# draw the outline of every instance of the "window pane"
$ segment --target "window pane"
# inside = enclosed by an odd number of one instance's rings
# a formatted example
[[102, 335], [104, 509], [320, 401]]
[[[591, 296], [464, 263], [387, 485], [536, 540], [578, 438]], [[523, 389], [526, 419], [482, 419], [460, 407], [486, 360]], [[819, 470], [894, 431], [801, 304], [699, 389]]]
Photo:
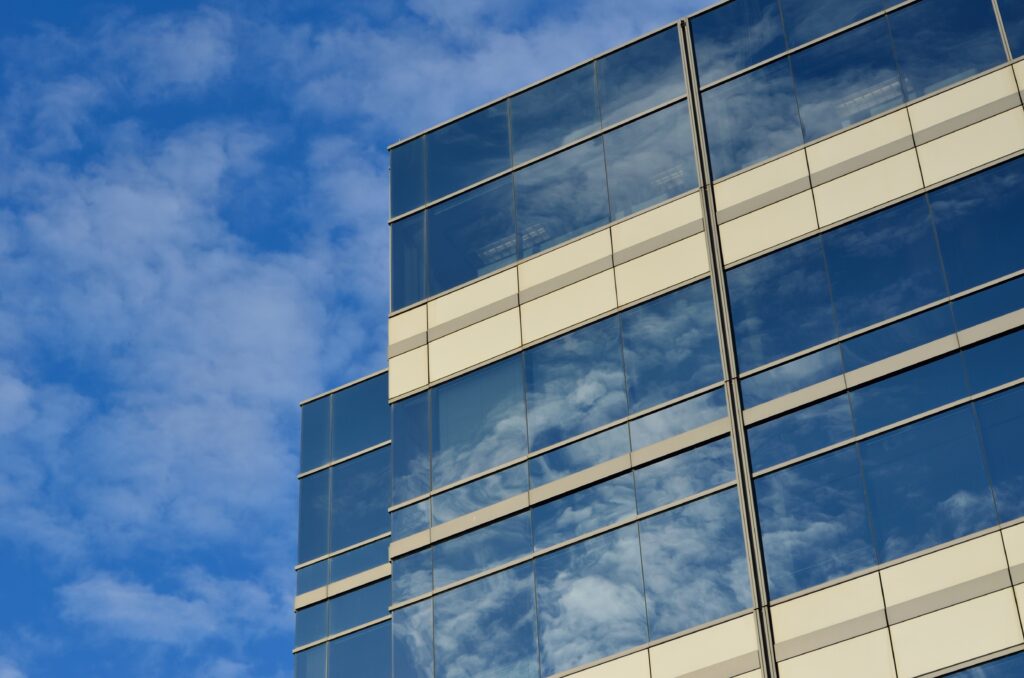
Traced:
[[330, 662], [330, 678], [348, 678], [353, 675], [362, 678], [391, 678], [391, 634], [389, 621], [371, 627], [329, 642]]
[[389, 540], [385, 538], [334, 557], [330, 559], [330, 581], [334, 582], [384, 564], [388, 562], [388, 548]]
[[310, 591], [327, 585], [328, 581], [328, 561], [325, 560], [303, 568], [297, 571], [297, 585], [296, 596]]
[[438, 595], [435, 601], [435, 645], [438, 678], [503, 678], [511, 676], [527, 678], [538, 676], [536, 620], [533, 567], [532, 563], [527, 563]]
[[850, 371], [881, 360], [953, 333], [955, 329], [949, 305], [944, 305], [843, 342], [842, 349], [845, 370]]
[[307, 471], [330, 462], [330, 398], [324, 397], [309, 403], [301, 407], [300, 471]]
[[[789, 60], [782, 59], [704, 92], [702, 97], [706, 134], [708, 141], [713, 176], [717, 179], [802, 144], [804, 140], [798, 112]], [[723, 49], [732, 49], [728, 43], [722, 43]]]
[[386, 579], [329, 599], [330, 634], [337, 633], [369, 622], [381, 617], [387, 616], [391, 598], [390, 581]]
[[947, 678], [1017, 678], [1024, 674], [1024, 653], [1018, 653], [999, 659], [984, 663], [979, 666], [955, 672], [947, 675]]
[[969, 348], [964, 351], [964, 358], [967, 366], [968, 378], [972, 392], [977, 393], [1024, 377], [1024, 330], [1017, 331]]
[[689, 431], [727, 416], [724, 392], [721, 388], [705, 394], [689, 399], [630, 422], [631, 441], [634, 451]]
[[387, 382], [387, 375], [383, 374], [331, 395], [333, 420], [332, 437], [333, 459], [339, 459], [390, 439], [390, 409], [388, 405]]
[[791, 56], [801, 119], [804, 126], [805, 138], [809, 141], [846, 127], [901, 104], [903, 96], [886, 20], [882, 18], [836, 36]]
[[696, 169], [687, 103], [681, 102], [605, 134], [605, 144], [612, 219], [619, 219], [695, 188], [697, 184]]
[[640, 531], [647, 605], [651, 638], [663, 637], [716, 619], [751, 606], [751, 591], [736, 491], [731, 489], [640, 521]]
[[735, 479], [735, 470], [731, 439], [726, 437], [674, 455], [636, 470], [635, 477], [638, 511], [642, 513]]
[[430, 528], [430, 500], [424, 500], [395, 511], [391, 513], [391, 537], [394, 541]]
[[1005, 56], [990, 0], [924, 0], [888, 15], [896, 53], [908, 99], [913, 99], [952, 84], [1005, 61]]
[[421, 212], [391, 224], [391, 309], [396, 310], [412, 304], [425, 297], [425, 249], [424, 234], [425, 212]]
[[395, 216], [409, 211], [425, 203], [424, 146], [424, 138], [421, 136], [390, 151], [390, 187], [391, 215]]
[[432, 391], [433, 487], [438, 488], [526, 454], [526, 424], [523, 404], [522, 363], [518, 355], [475, 371], [437, 387]]
[[327, 614], [328, 609], [325, 601], [296, 611], [295, 646], [298, 647], [318, 640], [328, 635], [327, 626], [328, 619]]
[[514, 163], [518, 164], [562, 146], [598, 129], [599, 125], [595, 86], [595, 71], [592, 62], [542, 84], [511, 98], [513, 156]]
[[434, 586], [439, 588], [528, 554], [532, 551], [530, 511], [527, 511], [460, 535], [434, 546]]
[[626, 399], [618, 317], [613, 316], [526, 351], [527, 407], [531, 450], [537, 450], [622, 417], [626, 416]]
[[842, 373], [844, 369], [840, 347], [835, 345], [740, 380], [744, 407], [751, 408], [808, 386], [819, 383]]
[[533, 508], [534, 526], [534, 548], [542, 549], [636, 515], [636, 500], [632, 473], [627, 473]]
[[755, 472], [854, 437], [852, 414], [848, 395], [844, 393], [747, 429], [747, 436], [751, 467]]
[[322, 644], [301, 652], [294, 655], [295, 659], [295, 678], [324, 678], [326, 667], [326, 644]]
[[983, 442], [994, 487], [1000, 520], [1009, 521], [1024, 515], [1024, 453], [1021, 442], [1024, 438], [1024, 387], [1018, 387], [987, 398], [976, 403], [976, 409], [982, 433]]
[[771, 598], [778, 598], [873, 565], [876, 561], [865, 498], [865, 493], [856, 447], [850, 446], [755, 480], [755, 491]]
[[776, 0], [735, 0], [692, 19], [691, 23], [698, 70], [701, 84], [706, 84], [766, 59], [786, 49], [780, 17]]
[[686, 93], [686, 89], [677, 30], [673, 27], [598, 60], [597, 67], [602, 120], [605, 127]]
[[390, 450], [383, 448], [332, 467], [331, 549], [335, 550], [355, 544], [388, 531], [390, 527], [387, 509], [390, 503], [388, 478], [389, 472]]
[[960, 354], [953, 354], [880, 381], [851, 391], [850, 395], [857, 432], [864, 433], [956, 400], [967, 395], [963, 364]]
[[432, 598], [394, 611], [392, 620], [393, 678], [433, 678], [433, 651]]
[[301, 563], [317, 557], [328, 552], [328, 532], [330, 478], [329, 471], [322, 471], [299, 480], [300, 498], [298, 561]]
[[994, 524], [996, 520], [992, 497], [986, 478], [973, 415], [969, 407], [962, 407], [860, 443], [869, 500], [880, 560], [884, 562], [966, 535]]
[[510, 167], [507, 102], [502, 101], [428, 134], [427, 139], [427, 187], [429, 200], [434, 200]]
[[429, 258], [428, 295], [437, 294], [516, 261], [516, 237], [511, 176], [507, 176], [428, 209], [428, 246]]
[[400, 401], [392, 405], [393, 427], [392, 457], [393, 471], [393, 501], [397, 504], [429, 492], [430, 486], [429, 425], [428, 416], [428, 393], [422, 393]]
[[815, 39], [880, 11], [888, 4], [887, 0], [780, 0], [789, 46], [794, 47]]
[[531, 458], [529, 462], [531, 485], [536, 487], [588, 468], [631, 451], [628, 428], [626, 423], [613, 428], [562, 447], [550, 451], [538, 457]]
[[1018, 0], [999, 0], [1000, 12], [1012, 53], [1014, 57], [1024, 56], [1024, 4]]
[[525, 168], [515, 174], [516, 200], [521, 256], [528, 256], [605, 224], [610, 220], [603, 143], [602, 138], [596, 138]]
[[630, 525], [537, 558], [535, 564], [542, 675], [550, 675], [646, 643], [648, 638], [637, 526]]
[[454, 519], [529, 490], [529, 482], [527, 464], [523, 463], [453, 489], [431, 498], [432, 508], [432, 520], [435, 525]]
[[954, 301], [952, 305], [957, 324], [960, 329], [965, 329], [1008, 313], [1024, 308], [1024, 275], [978, 293]]
[[741, 371], [751, 369], [836, 337], [836, 328], [832, 304], [830, 299], [822, 247], [818, 238], [813, 238], [738, 267], [727, 272], [736, 349]]
[[432, 551], [429, 547], [411, 554], [396, 558], [392, 561], [392, 602], [395, 603], [427, 593], [432, 589]]
[[621, 318], [630, 412], [637, 412], [722, 380], [722, 371], [710, 282], [703, 281], [623, 312]]

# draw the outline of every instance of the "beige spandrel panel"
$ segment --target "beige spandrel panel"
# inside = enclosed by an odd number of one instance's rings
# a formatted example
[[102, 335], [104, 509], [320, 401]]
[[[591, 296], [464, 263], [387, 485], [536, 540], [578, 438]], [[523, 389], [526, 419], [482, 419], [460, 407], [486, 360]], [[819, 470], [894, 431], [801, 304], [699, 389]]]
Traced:
[[732, 678], [763, 678], [764, 675], [762, 669], [756, 669], [756, 670], [748, 672], [738, 676]]
[[1002, 534], [1007, 558], [1012, 580], [1014, 584], [1024, 583], [1024, 523], [1021, 523], [1002, 530]]
[[423, 345], [427, 343], [427, 306], [423, 305], [409, 310], [390, 318], [388, 322], [388, 353], [389, 357], [395, 356]]
[[513, 268], [475, 282], [431, 301], [427, 305], [429, 341], [440, 338], [485, 319], [506, 311], [518, 305], [518, 284], [517, 271]]
[[975, 79], [910, 106], [909, 113], [916, 141], [920, 145], [967, 126], [1021, 105], [1020, 97], [1012, 70], [1010, 66]]
[[719, 226], [724, 262], [728, 264], [757, 253], [804, 234], [815, 231], [818, 227], [811, 190], [806, 191], [782, 200], [733, 220]]
[[648, 654], [645, 650], [631, 654], [579, 672], [571, 674], [571, 678], [651, 678]]
[[674, 678], [716, 676], [738, 676], [758, 668], [759, 662], [756, 626], [753, 615], [747, 615], [649, 648], [652, 678]]
[[720, 224], [784, 199], [810, 188], [806, 158], [803, 149], [714, 184], [714, 193], [718, 220]]
[[939, 138], [917, 148], [926, 187], [1017, 152], [1024, 150], [1024, 109], [1018, 107]]
[[843, 132], [806, 148], [812, 184], [819, 185], [913, 148], [914, 142], [907, 110], [901, 109], [893, 113]]
[[779, 667], [780, 678], [896, 678], [896, 673], [888, 630], [883, 628], [879, 630], [802, 655], [780, 662]]
[[911, 149], [813, 188], [819, 220], [822, 226], [832, 224], [910, 193], [923, 187], [916, 151]]
[[702, 232], [614, 267], [615, 269], [618, 305], [623, 305], [644, 297], [708, 272], [709, 268], [705, 237]]
[[430, 380], [435, 381], [521, 347], [520, 313], [518, 308], [514, 308], [433, 341], [428, 345]]
[[890, 627], [891, 636], [899, 678], [911, 678], [983, 656], [1020, 643], [1024, 641], [1017, 607], [1012, 588], [1000, 591], [947, 608]]
[[1015, 78], [1022, 97], [1024, 97], [1024, 61], [1018, 62], [1014, 65]]
[[703, 203], [700, 192], [696, 192], [673, 201], [613, 225], [611, 230], [614, 264], [619, 265], [677, 241], [690, 237], [704, 228], [703, 219]]
[[1021, 621], [1024, 626], [1024, 584], [1019, 584], [1014, 588], [1016, 600], [1017, 601], [1019, 617]]
[[428, 350], [426, 345], [388, 359], [388, 375], [389, 399], [394, 399], [428, 384]]
[[615, 308], [616, 302], [614, 271], [608, 270], [521, 305], [522, 336], [523, 342], [527, 343], [553, 334]]
[[611, 236], [609, 229], [605, 229], [524, 262], [518, 266], [520, 303], [524, 303], [608, 269], [612, 266]]

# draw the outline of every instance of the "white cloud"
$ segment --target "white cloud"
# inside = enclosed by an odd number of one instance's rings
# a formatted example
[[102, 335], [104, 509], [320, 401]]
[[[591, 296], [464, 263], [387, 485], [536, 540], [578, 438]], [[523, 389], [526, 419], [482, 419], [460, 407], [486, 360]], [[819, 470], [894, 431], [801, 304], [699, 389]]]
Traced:
[[26, 674], [22, 671], [10, 660], [0, 656], [0, 678], [26, 678]]

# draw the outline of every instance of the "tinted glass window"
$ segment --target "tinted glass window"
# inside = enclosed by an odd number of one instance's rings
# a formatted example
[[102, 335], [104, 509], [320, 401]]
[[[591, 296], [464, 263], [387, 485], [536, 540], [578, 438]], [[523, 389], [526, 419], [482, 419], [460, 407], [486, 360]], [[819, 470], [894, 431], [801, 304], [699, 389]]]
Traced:
[[685, 93], [685, 83], [677, 30], [671, 28], [598, 60], [597, 66], [601, 113], [603, 124], [608, 126]]
[[964, 350], [964, 358], [966, 363], [971, 391], [977, 393], [1024, 377], [1024, 331], [1019, 330]]
[[325, 560], [303, 568], [297, 571], [297, 587], [296, 594], [299, 595], [323, 586], [326, 586], [328, 582], [328, 561]]
[[[709, 90], [702, 95], [705, 125], [713, 174], [716, 179], [800, 145], [804, 142], [797, 106], [789, 60], [782, 59]], [[728, 43], [722, 43], [723, 49], [732, 49]]]
[[864, 433], [953, 401], [967, 395], [963, 364], [960, 354], [953, 354], [888, 378], [851, 391], [850, 395], [857, 432]]
[[523, 463], [494, 474], [489, 475], [431, 498], [432, 508], [432, 520], [435, 525], [454, 519], [521, 493], [528, 491], [529, 485], [527, 465]]
[[955, 331], [949, 305], [943, 305], [929, 311], [922, 313], [843, 342], [842, 346], [843, 360], [847, 371], [853, 370], [951, 334]]
[[432, 599], [394, 610], [392, 622], [393, 678], [429, 678], [433, 677], [433, 648]]
[[529, 460], [531, 484], [535, 487], [558, 479], [627, 453], [630, 451], [628, 426], [624, 424], [551, 451]]
[[421, 212], [391, 224], [391, 306], [393, 310], [408, 306], [425, 297], [426, 282], [425, 277], [425, 212]]
[[535, 548], [541, 549], [587, 533], [636, 514], [636, 503], [632, 473], [627, 473], [533, 508]]
[[429, 261], [428, 294], [433, 295], [483, 275], [517, 259], [512, 182], [512, 178], [507, 176], [428, 209], [428, 243]]
[[295, 659], [295, 678], [324, 678], [326, 667], [326, 644], [322, 644], [301, 652], [294, 655]]
[[[550, 675], [646, 643], [648, 638], [637, 526], [630, 525], [537, 558], [535, 564], [542, 675]], [[594, 604], [594, 601], [608, 601], [604, 604]]]
[[637, 470], [635, 476], [638, 511], [642, 513], [735, 479], [731, 438], [723, 438], [661, 460]]
[[326, 602], [322, 602], [296, 611], [295, 646], [301, 646], [316, 641], [327, 636], [328, 609]]
[[434, 587], [441, 587], [530, 553], [532, 548], [530, 512], [523, 512], [481, 528], [465, 533], [434, 546]]
[[391, 513], [391, 537], [396, 540], [430, 528], [430, 500], [424, 500], [395, 511]]
[[958, 328], [965, 329], [1024, 307], [1024, 275], [1017, 278], [953, 302], [953, 310]]
[[758, 471], [850, 438], [854, 435], [852, 416], [848, 395], [844, 393], [747, 429], [748, 445], [752, 469]]
[[510, 167], [507, 102], [503, 101], [459, 120], [427, 135], [427, 181], [428, 199], [432, 201]]
[[432, 392], [432, 454], [433, 486], [437, 488], [526, 454], [526, 423], [523, 405], [522, 364], [518, 355], [475, 371], [437, 387]]
[[386, 579], [329, 599], [330, 633], [334, 634], [366, 623], [387, 615], [391, 600], [390, 581]]
[[1011, 390], [986, 398], [975, 405], [982, 432], [983, 442], [994, 487], [999, 515], [1002, 521], [1010, 521], [1024, 514], [1024, 455], [1021, 442], [1024, 438], [1024, 387], [1017, 387]]
[[330, 398], [325, 397], [306, 404], [301, 409], [300, 471], [307, 471], [327, 463], [330, 459]]
[[698, 70], [701, 84], [706, 84], [786, 50], [781, 21], [776, 0], [734, 0], [692, 19], [691, 23]]
[[419, 137], [390, 151], [390, 185], [391, 215], [395, 216], [409, 211], [425, 203], [425, 176], [424, 137]]
[[328, 532], [330, 476], [330, 471], [323, 471], [299, 480], [299, 501], [300, 505], [298, 559], [300, 563], [315, 558], [328, 552]]
[[1024, 653], [1018, 653], [1013, 655], [982, 664], [982, 665], [948, 674], [948, 678], [1014, 678], [1024, 674]]
[[674, 105], [605, 134], [605, 144], [612, 219], [619, 219], [695, 188], [697, 184], [696, 167], [686, 101]]
[[338, 459], [380, 443], [390, 438], [390, 409], [387, 403], [387, 375], [383, 374], [331, 395], [333, 424], [332, 443], [334, 459]]
[[595, 72], [593, 64], [587, 64], [511, 98], [513, 157], [516, 164], [565, 145], [599, 128], [595, 85]]
[[354, 459], [332, 468], [331, 550], [336, 550], [365, 540], [385, 532], [390, 528], [387, 510], [390, 502], [388, 477], [389, 473], [390, 453], [388, 449], [383, 448]]
[[429, 448], [428, 393], [422, 393], [400, 401], [392, 405], [393, 425], [392, 460], [393, 482], [393, 502], [398, 503], [403, 502], [426, 493], [430, 488], [430, 461]]
[[1017, 0], [1001, 0], [999, 4], [1000, 12], [1012, 53], [1014, 57], [1024, 56], [1024, 4]]
[[432, 551], [429, 547], [420, 551], [394, 559], [392, 563], [392, 601], [395, 603], [427, 593], [432, 589]]
[[525, 355], [526, 365], [527, 405], [531, 450], [537, 450], [627, 415], [618, 317], [611, 317], [526, 351]]
[[1005, 55], [995, 19], [992, 3], [988, 0], [924, 0], [888, 15], [896, 53], [908, 99], [913, 99], [954, 83], [1005, 61]]
[[788, 42], [791, 47], [805, 43], [871, 15], [883, 9], [888, 4], [893, 4], [886, 0], [780, 0]]
[[389, 621], [371, 627], [329, 642], [330, 662], [330, 678], [348, 678], [353, 675], [362, 678], [391, 678], [391, 634]]
[[330, 559], [330, 581], [337, 581], [383, 564], [388, 562], [388, 546], [389, 540], [385, 538], [367, 545], [339, 555]]
[[633, 448], [637, 450], [655, 443], [692, 430], [727, 416], [724, 393], [722, 389], [717, 389], [708, 393], [681, 402], [630, 422], [631, 439]]
[[842, 373], [844, 368], [839, 346], [832, 346], [740, 380], [744, 407], [751, 408], [800, 389], [826, 380]]
[[521, 170], [515, 175], [521, 256], [525, 257], [603, 225], [609, 220], [609, 209], [603, 143], [600, 137], [569, 149]]

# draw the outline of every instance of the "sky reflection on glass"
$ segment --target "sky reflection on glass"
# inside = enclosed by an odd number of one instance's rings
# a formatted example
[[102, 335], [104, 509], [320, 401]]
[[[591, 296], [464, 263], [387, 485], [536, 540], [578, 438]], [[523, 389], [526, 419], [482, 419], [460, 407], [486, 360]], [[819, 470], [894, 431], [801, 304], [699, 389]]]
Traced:
[[730, 437], [726, 437], [685, 451], [638, 469], [634, 472], [637, 497], [637, 510], [642, 513], [735, 479], [735, 469]]
[[597, 63], [599, 92], [602, 121], [606, 127], [685, 93], [686, 89], [677, 30], [672, 27], [600, 59]]
[[521, 93], [511, 98], [512, 138], [514, 163], [518, 164], [549, 151], [561, 147], [598, 129], [599, 125], [595, 85], [595, 67], [592, 63], [580, 67]]
[[627, 473], [577, 491], [563, 497], [532, 508], [534, 520], [534, 545], [536, 549], [542, 549], [636, 515], [636, 500], [632, 473]]
[[526, 511], [462, 534], [434, 545], [434, 588], [447, 585], [530, 553], [532, 548], [530, 511]]

